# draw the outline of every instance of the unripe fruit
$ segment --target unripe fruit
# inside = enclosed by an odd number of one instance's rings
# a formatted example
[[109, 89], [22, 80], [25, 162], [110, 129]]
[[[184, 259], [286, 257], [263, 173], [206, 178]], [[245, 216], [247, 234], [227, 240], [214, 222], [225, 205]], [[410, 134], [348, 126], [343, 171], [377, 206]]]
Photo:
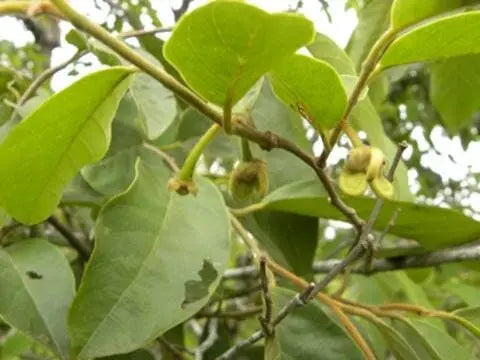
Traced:
[[377, 197], [388, 200], [393, 198], [394, 192], [394, 188], [391, 182], [389, 182], [382, 174], [382, 176], [374, 178], [371, 182], [370, 180], [370, 186], [372, 190], [377, 196]]
[[346, 194], [352, 196], [359, 196], [363, 194], [367, 188], [367, 184], [366, 177], [364, 173], [352, 173], [344, 169], [341, 173], [339, 179], [339, 186], [342, 191]]
[[266, 164], [264, 161], [257, 159], [252, 159], [254, 160], [240, 163], [232, 172], [230, 176], [229, 186], [229, 190], [233, 198], [240, 201], [251, 200], [259, 200], [268, 192], [268, 172]]

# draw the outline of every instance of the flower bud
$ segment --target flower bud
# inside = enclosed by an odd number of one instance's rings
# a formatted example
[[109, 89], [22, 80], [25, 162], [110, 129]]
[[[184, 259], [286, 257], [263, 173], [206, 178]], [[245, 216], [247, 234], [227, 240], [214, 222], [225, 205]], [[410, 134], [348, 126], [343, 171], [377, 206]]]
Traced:
[[233, 198], [240, 201], [251, 200], [259, 200], [268, 192], [268, 173], [266, 163], [263, 161], [258, 159], [254, 159], [250, 161], [240, 163], [232, 172], [230, 176], [229, 186], [229, 190]]
[[363, 145], [365, 146], [356, 147], [350, 150], [345, 165], [345, 169], [352, 173], [366, 172], [368, 165], [369, 165], [372, 151], [370, 146]]

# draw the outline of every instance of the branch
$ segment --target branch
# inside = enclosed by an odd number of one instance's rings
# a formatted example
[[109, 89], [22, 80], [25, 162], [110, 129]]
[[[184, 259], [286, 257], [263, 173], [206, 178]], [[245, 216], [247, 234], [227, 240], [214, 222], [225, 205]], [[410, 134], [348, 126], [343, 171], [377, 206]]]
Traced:
[[125, 39], [134, 37], [138, 37], [157, 34], [160, 33], [164, 33], [173, 31], [174, 27], [157, 27], [159, 28], [147, 29], [135, 30], [124, 32], [118, 34], [119, 37]]
[[78, 51], [71, 57], [65, 61], [53, 67], [47, 69], [40, 74], [38, 76], [29, 86], [22, 95], [18, 101], [12, 114], [11, 119], [16, 115], [18, 108], [26, 102], [42, 85], [46, 81], [51, 77], [58, 72], [62, 70], [70, 64], [85, 55], [86, 51]]
[[0, 15], [23, 14], [31, 17], [43, 14], [49, 14], [58, 17], [62, 18], [62, 15], [53, 4], [49, 1], [38, 1], [34, 2], [30, 1], [2, 1], [0, 4]]
[[[473, 245], [466, 245], [434, 251], [419, 255], [401, 256], [392, 257], [374, 260], [371, 267], [367, 272], [363, 266], [358, 266], [351, 269], [351, 273], [370, 275], [375, 273], [393, 271], [416, 268], [424, 268], [446, 264], [470, 261], [480, 261], [480, 244]], [[232, 279], [253, 278], [258, 277], [259, 273], [256, 267], [252, 266], [228, 269], [224, 272], [223, 279], [228, 280]], [[318, 274], [323, 273], [329, 273], [332, 269], [344, 261], [340, 259], [329, 259], [331, 260], [316, 261], [313, 265], [313, 272]]]
[[65, 226], [61, 223], [53, 215], [47, 219], [47, 222], [53, 226], [57, 231], [65, 237], [72, 246], [74, 248], [77, 250], [84, 260], [88, 260], [89, 256], [90, 256], [91, 250], [87, 244], [83, 242], [79, 239]]
[[216, 318], [212, 318], [208, 323], [208, 335], [206, 339], [195, 349], [195, 360], [202, 360], [205, 352], [206, 352], [214, 345], [218, 338], [218, 319]]

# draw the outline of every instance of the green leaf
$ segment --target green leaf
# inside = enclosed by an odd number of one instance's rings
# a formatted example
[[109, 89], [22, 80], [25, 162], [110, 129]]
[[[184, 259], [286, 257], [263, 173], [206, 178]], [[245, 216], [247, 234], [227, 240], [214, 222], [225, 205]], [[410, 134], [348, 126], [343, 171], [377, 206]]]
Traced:
[[345, 110], [347, 102], [347, 97], [341, 80], [334, 68], [326, 62], [302, 55], [295, 54], [287, 58], [274, 68], [271, 73], [272, 87], [279, 98], [294, 109], [302, 108], [312, 122], [312, 126], [318, 130], [325, 131], [335, 126], [340, 120]]
[[414, 350], [401, 334], [394, 328], [382, 320], [378, 319], [377, 321], [373, 321], [372, 324], [376, 326], [383, 336], [387, 344], [390, 351], [395, 355], [395, 359], [400, 360], [423, 360], [425, 359], [420, 359]]
[[464, 0], [424, 0], [420, 1], [416, 0], [395, 0], [392, 6], [391, 13], [391, 23], [394, 30], [402, 29], [412, 24], [419, 22], [424, 19], [443, 12], [451, 10], [462, 5]]
[[171, 174], [158, 156], [154, 161], [138, 161], [136, 178], [127, 191], [115, 197], [105, 205], [98, 217], [95, 231], [96, 246], [70, 312], [69, 325], [75, 357], [81, 360], [127, 352], [138, 348], [188, 318], [205, 305], [220, 280], [228, 259], [230, 230], [227, 210], [220, 193], [210, 182], [202, 178], [197, 178], [198, 195], [181, 196], [168, 191], [166, 186]]
[[[464, 215], [457, 210], [441, 208], [399, 201], [385, 201], [383, 208], [374, 225], [374, 229], [381, 231], [387, 226], [393, 214], [398, 213], [394, 224], [389, 228], [389, 233], [408, 239], [416, 240], [424, 247], [428, 249], [434, 249], [463, 243], [475, 240], [480, 236], [480, 223]], [[271, 193], [264, 198], [265, 209], [289, 212], [310, 216], [339, 220], [346, 220], [342, 213], [329, 203], [328, 198], [321, 184], [317, 181], [304, 181], [290, 184], [282, 187]], [[376, 199], [363, 197], [346, 198], [346, 203], [355, 209], [360, 217], [367, 218], [374, 206]], [[456, 226], [450, 226], [454, 222]]]
[[83, 165], [101, 159], [107, 150], [110, 140], [110, 125], [120, 100], [128, 86], [131, 69], [123, 67], [117, 67], [96, 72], [85, 77], [52, 97], [14, 128], [0, 146], [0, 204], [11, 215], [25, 224], [34, 224], [46, 219], [53, 211], [59, 202], [63, 189]]
[[[268, 350], [279, 355], [275, 358], [266, 356], [265, 359], [275, 359], [280, 360], [289, 359], [301, 359], [350, 360], [363, 359], [362, 355], [350, 338], [340, 326], [327, 315], [321, 306], [317, 302], [313, 301], [303, 307], [295, 310], [276, 327], [275, 336], [271, 341], [274, 342], [267, 345]], [[295, 296], [295, 292], [277, 287], [273, 291], [274, 308], [278, 311], [284, 305]]]
[[20, 355], [25, 352], [29, 350], [32, 345], [32, 340], [18, 331], [14, 332], [10, 332], [2, 338], [2, 343], [0, 347], [0, 360], [16, 360], [20, 359]]
[[252, 87], [259, 78], [285, 57], [312, 40], [314, 33], [313, 23], [296, 14], [269, 14], [257, 8], [238, 1], [216, 1], [201, 7], [182, 17], [163, 49], [165, 58], [173, 64], [188, 84], [204, 98], [219, 105], [223, 105], [228, 101], [234, 104]]
[[478, 295], [478, 287], [476, 286], [466, 284], [458, 279], [452, 279], [441, 287], [448, 292], [459, 297], [461, 299], [469, 306], [473, 307], [474, 306], [480, 306], [480, 298]]
[[0, 316], [12, 326], [42, 343], [48, 346], [63, 359], [69, 359], [69, 341], [67, 333], [67, 312], [74, 295], [74, 278], [67, 260], [56, 247], [41, 239], [20, 240], [9, 247], [0, 250], [0, 308]]
[[480, 36], [480, 30], [478, 26], [480, 19], [480, 11], [467, 12], [439, 19], [420, 26], [396, 39], [388, 48], [382, 58], [379, 64], [381, 69], [403, 64], [428, 61], [465, 55], [480, 53], [480, 43], [478, 40]]
[[428, 321], [419, 319], [405, 319], [393, 321], [394, 326], [405, 336], [408, 341], [415, 349], [420, 356], [422, 353], [421, 360], [426, 360], [430, 359], [435, 360], [466, 359], [471, 358], [471, 354], [465, 349], [453, 338], [445, 330], [434, 325]]
[[393, 0], [370, 0], [361, 10], [358, 14], [358, 24], [353, 33], [347, 46], [347, 52], [353, 61], [358, 70], [375, 42], [388, 27], [389, 21], [389, 16], [391, 5]]
[[176, 102], [173, 93], [149, 75], [141, 73], [135, 76], [130, 88], [131, 93], [138, 107], [138, 110], [143, 121], [146, 132], [149, 139], [154, 139], [160, 136], [168, 128], [175, 118], [177, 113]]
[[318, 240], [318, 219], [311, 217], [279, 212], [261, 212], [245, 218], [245, 226], [266, 250], [273, 259], [300, 276], [312, 279], [312, 267]]
[[431, 65], [430, 88], [430, 95], [432, 103], [440, 114], [444, 123], [450, 134], [454, 134], [459, 130], [468, 125], [472, 122], [474, 113], [480, 110], [480, 98], [476, 95], [480, 86], [480, 55], [468, 55], [444, 60]]
[[307, 46], [307, 48], [312, 55], [316, 58], [321, 59], [327, 62], [335, 68], [339, 74], [356, 75], [355, 66], [349, 56], [331, 39], [327, 36], [321, 33], [317, 33], [314, 41]]
[[87, 41], [88, 41], [86, 37], [83, 33], [76, 29], [72, 29], [66, 34], [65, 39], [68, 43], [76, 47], [78, 51], [85, 50], [87, 49]]

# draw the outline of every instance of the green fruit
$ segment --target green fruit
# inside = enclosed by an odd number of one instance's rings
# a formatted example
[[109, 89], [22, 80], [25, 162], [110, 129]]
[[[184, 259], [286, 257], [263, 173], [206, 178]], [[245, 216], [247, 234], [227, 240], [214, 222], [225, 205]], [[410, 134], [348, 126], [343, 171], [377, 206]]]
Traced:
[[393, 184], [384, 177], [383, 174], [379, 174], [381, 175], [374, 178], [374, 179], [370, 181], [370, 186], [372, 190], [376, 195], [377, 197], [388, 200], [393, 198], [394, 194], [394, 189]]
[[240, 163], [233, 171], [230, 177], [229, 186], [229, 190], [233, 198], [240, 201], [251, 200], [259, 200], [268, 192], [268, 172], [266, 164], [263, 160], [255, 159], [251, 160], [251, 161]]
[[365, 173], [360, 172], [356, 173], [352, 173], [347, 170], [343, 170], [340, 175], [339, 180], [339, 186], [342, 191], [346, 194], [352, 196], [358, 196], [362, 195], [365, 191], [367, 187], [367, 182]]
[[350, 150], [345, 165], [345, 169], [351, 173], [366, 172], [370, 162], [371, 156], [371, 146], [364, 146], [356, 147]]

